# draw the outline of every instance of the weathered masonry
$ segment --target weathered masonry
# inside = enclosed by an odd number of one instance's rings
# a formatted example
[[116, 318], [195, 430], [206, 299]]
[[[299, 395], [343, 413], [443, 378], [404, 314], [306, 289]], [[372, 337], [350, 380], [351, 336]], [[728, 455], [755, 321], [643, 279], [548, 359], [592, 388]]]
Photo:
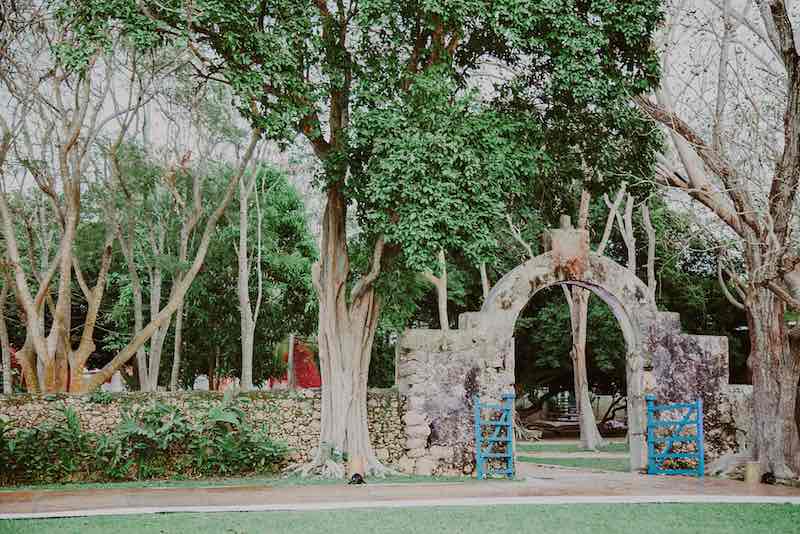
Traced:
[[562, 229], [550, 231], [551, 250], [520, 265], [497, 282], [480, 311], [460, 315], [458, 330], [408, 330], [398, 342], [396, 379], [401, 393], [407, 398], [406, 431], [406, 452], [400, 462], [401, 469], [421, 473], [458, 471], [470, 474], [474, 467], [474, 442], [472, 421], [472, 398], [477, 394], [482, 400], [499, 402], [503, 392], [514, 392], [514, 328], [518, 316], [536, 292], [557, 284], [577, 285], [590, 290], [610, 307], [619, 323], [627, 345], [627, 379], [628, 421], [632, 471], [644, 468], [646, 461], [645, 395], [653, 392], [661, 402], [684, 402], [702, 398], [706, 414], [706, 449], [709, 459], [739, 447], [737, 429], [748, 428], [749, 403], [743, 386], [728, 386], [728, 345], [726, 337], [689, 335], [682, 332], [678, 314], [659, 311], [647, 287], [633, 272], [610, 259], [590, 252], [587, 232], [579, 230]]

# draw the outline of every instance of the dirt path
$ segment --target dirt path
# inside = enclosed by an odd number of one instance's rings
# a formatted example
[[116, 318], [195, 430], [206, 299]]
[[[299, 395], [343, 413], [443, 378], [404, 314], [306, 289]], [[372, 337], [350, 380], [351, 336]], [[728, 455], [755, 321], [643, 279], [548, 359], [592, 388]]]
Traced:
[[657, 477], [626, 473], [593, 472], [584, 470], [518, 463], [519, 480], [464, 483], [386, 484], [372, 483], [365, 486], [329, 485], [307, 485], [287, 487], [251, 486], [200, 488], [137, 488], [60, 491], [41, 490], [0, 493], [0, 519], [31, 517], [55, 517], [93, 515], [109, 515], [189, 511], [226, 511], [301, 510], [343, 508], [510, 504], [515, 503], [634, 502], [790, 502], [800, 505], [800, 490], [784, 487], [759, 485], [752, 489], [742, 482], [712, 479], [701, 480], [685, 477]]

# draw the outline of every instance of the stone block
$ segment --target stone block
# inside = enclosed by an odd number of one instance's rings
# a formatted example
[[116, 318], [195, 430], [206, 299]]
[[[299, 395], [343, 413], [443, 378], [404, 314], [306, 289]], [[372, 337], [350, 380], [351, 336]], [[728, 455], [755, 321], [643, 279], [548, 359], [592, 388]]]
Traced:
[[415, 467], [414, 474], [422, 476], [431, 476], [433, 472], [437, 465], [437, 462], [433, 459], [427, 456], [418, 459]]
[[414, 474], [415, 468], [416, 460], [403, 455], [398, 461], [396, 465], [397, 469], [401, 472], [408, 474]]
[[411, 458], [419, 458], [424, 456], [427, 454], [427, 450], [423, 448], [419, 448], [415, 449], [412, 449], [407, 452], [407, 456]]
[[405, 449], [418, 449], [423, 448], [424, 450], [428, 440], [416, 438], [418, 439], [407, 439], [405, 443]]
[[432, 446], [429, 450], [429, 456], [437, 460], [444, 460], [448, 462], [452, 461], [454, 455], [454, 451], [452, 447], [438, 446]]
[[418, 412], [409, 412], [403, 417], [403, 421], [410, 426], [418, 425], [422, 425], [427, 423], [426, 419], [424, 415]]
[[429, 436], [431, 432], [430, 427], [426, 424], [421, 425], [407, 426], [405, 434], [408, 438], [413, 439], [425, 439]]

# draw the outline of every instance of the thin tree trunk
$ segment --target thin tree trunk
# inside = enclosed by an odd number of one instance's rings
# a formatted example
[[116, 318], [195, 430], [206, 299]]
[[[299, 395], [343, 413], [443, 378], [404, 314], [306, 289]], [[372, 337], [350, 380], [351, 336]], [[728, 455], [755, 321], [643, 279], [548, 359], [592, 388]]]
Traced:
[[[126, 262], [131, 282], [134, 312], [134, 331], [137, 332], [141, 331], [144, 325], [143, 296], [141, 281], [137, 270], [137, 266], [134, 260], [134, 233], [132, 223], [126, 240], [121, 231], [118, 236], [120, 243], [120, 247]], [[136, 352], [137, 377], [139, 382], [139, 390], [146, 391], [149, 386], [148, 384], [149, 376], [145, 346], [141, 346]]]
[[[201, 180], [196, 172], [193, 176], [192, 188], [193, 208], [191, 213], [181, 226], [179, 249], [179, 263], [184, 264], [188, 258], [189, 241], [202, 215], [202, 203]], [[169, 389], [174, 392], [177, 388], [182, 354], [182, 333], [184, 301], [182, 297], [176, 313], [174, 337], [173, 361], [170, 376]], [[178, 272], [172, 285], [178, 284], [184, 273]]]
[[479, 268], [481, 279], [481, 283], [483, 299], [484, 303], [488, 298], [491, 287], [488, 276], [485, 262], [480, 262]]
[[[582, 448], [594, 450], [606, 444], [598, 430], [589, 394], [586, 357], [586, 347], [588, 316], [588, 305], [591, 291], [576, 286], [564, 291], [565, 296], [568, 300], [570, 312], [573, 343], [571, 354], [573, 366], [574, 390], [579, 418], [580, 442]], [[587, 189], [583, 189], [581, 196], [578, 221], [578, 228], [583, 231], [588, 228], [589, 207], [591, 200], [591, 196]]]
[[447, 268], [444, 250], [440, 250], [438, 257], [441, 273], [438, 277], [428, 270], [422, 274], [427, 280], [435, 286], [437, 293], [437, 299], [440, 329], [444, 331], [449, 330], [448, 307]]
[[588, 316], [588, 304], [591, 292], [582, 288], [572, 287], [571, 292], [572, 305], [570, 306], [573, 343], [571, 354], [573, 368], [574, 388], [579, 419], [581, 448], [594, 450], [605, 445], [605, 442], [598, 431], [589, 393], [586, 357], [586, 343]]
[[800, 355], [791, 352], [785, 322], [785, 304], [767, 289], [756, 289], [749, 294], [746, 311], [751, 342], [750, 360], [753, 372], [753, 424], [751, 435], [754, 456], [760, 464], [762, 473], [771, 472], [778, 478], [793, 478], [800, 474], [800, 455], [796, 454], [800, 447], [800, 439], [795, 414], [800, 376]]
[[176, 391], [178, 387], [178, 382], [180, 371], [180, 367], [182, 355], [182, 334], [183, 312], [183, 303], [182, 301], [176, 312], [175, 319], [174, 339], [173, 358], [169, 387], [170, 391]]
[[9, 395], [13, 393], [10, 345], [5, 314], [5, 308], [8, 292], [9, 284], [7, 279], [0, 293], [0, 350], [2, 350], [2, 364], [3, 386], [3, 393]]
[[239, 303], [242, 360], [241, 379], [241, 388], [246, 391], [252, 389], [254, 334], [255, 327], [249, 292], [250, 263], [248, 253], [248, 224], [249, 198], [252, 191], [251, 182], [255, 177], [247, 178], [244, 174], [239, 184], [239, 239], [237, 255], [238, 264], [237, 288]]

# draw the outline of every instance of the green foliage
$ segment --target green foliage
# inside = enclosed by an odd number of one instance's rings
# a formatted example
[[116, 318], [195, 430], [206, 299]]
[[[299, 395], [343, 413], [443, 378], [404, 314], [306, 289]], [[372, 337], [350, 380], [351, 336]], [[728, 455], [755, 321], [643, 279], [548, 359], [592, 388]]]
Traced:
[[[559, 286], [538, 292], [518, 319], [515, 334], [516, 346], [516, 381], [534, 402], [537, 398], [537, 390], [543, 389], [550, 394], [572, 390], [574, 386], [571, 358], [572, 341], [569, 312], [563, 292]], [[589, 303], [587, 322], [587, 336], [586, 355], [589, 385], [590, 389], [607, 394], [625, 394], [625, 373], [626, 351], [625, 341], [616, 319], [610, 309], [598, 297], [591, 297]]]
[[71, 481], [77, 478], [81, 467], [91, 460], [92, 452], [90, 436], [81, 430], [79, 417], [73, 409], [65, 406], [57, 419], [46, 421], [32, 428], [19, 430], [15, 435], [11, 435], [7, 426], [0, 428], [0, 444], [3, 448], [0, 454], [4, 461], [4, 468], [0, 477], [27, 482], [47, 482], [57, 480]]
[[64, 408], [63, 417], [12, 434], [6, 423], [0, 421], [0, 460], [5, 467], [0, 474], [0, 484], [65, 482], [79, 480], [115, 480], [243, 474], [273, 472], [289, 452], [284, 444], [273, 441], [263, 429], [257, 431], [247, 423], [236, 398], [227, 394], [222, 403], [212, 406], [193, 422], [176, 406], [159, 402], [124, 415], [122, 422], [109, 434], [98, 434], [82, 431], [77, 413], [69, 408]]
[[493, 227], [504, 218], [506, 200], [513, 197], [525, 177], [530, 176], [538, 170], [538, 151], [531, 148], [542, 144], [536, 139], [542, 136], [536, 122], [522, 115], [512, 117], [497, 112], [479, 103], [475, 92], [452, 99], [458, 89], [446, 72], [436, 70], [418, 78], [405, 97], [393, 105], [356, 113], [353, 118], [355, 137], [353, 141], [352, 173], [354, 177], [351, 195], [358, 203], [360, 226], [372, 235], [383, 235], [387, 244], [398, 246], [402, 251], [402, 264], [413, 272], [435, 267], [435, 257], [440, 249], [460, 251], [475, 263], [489, 256], [497, 245]]
[[236, 405], [235, 399], [226, 392], [223, 402], [211, 408], [198, 424], [202, 431], [190, 444], [192, 467], [201, 475], [226, 475], [249, 470], [260, 472], [270, 470], [274, 463], [286, 453], [286, 447], [269, 439], [264, 433], [255, 431], [246, 421], [243, 413]]
[[113, 402], [114, 398], [112, 394], [102, 389], [96, 389], [90, 393], [88, 399], [91, 403], [107, 405]]

